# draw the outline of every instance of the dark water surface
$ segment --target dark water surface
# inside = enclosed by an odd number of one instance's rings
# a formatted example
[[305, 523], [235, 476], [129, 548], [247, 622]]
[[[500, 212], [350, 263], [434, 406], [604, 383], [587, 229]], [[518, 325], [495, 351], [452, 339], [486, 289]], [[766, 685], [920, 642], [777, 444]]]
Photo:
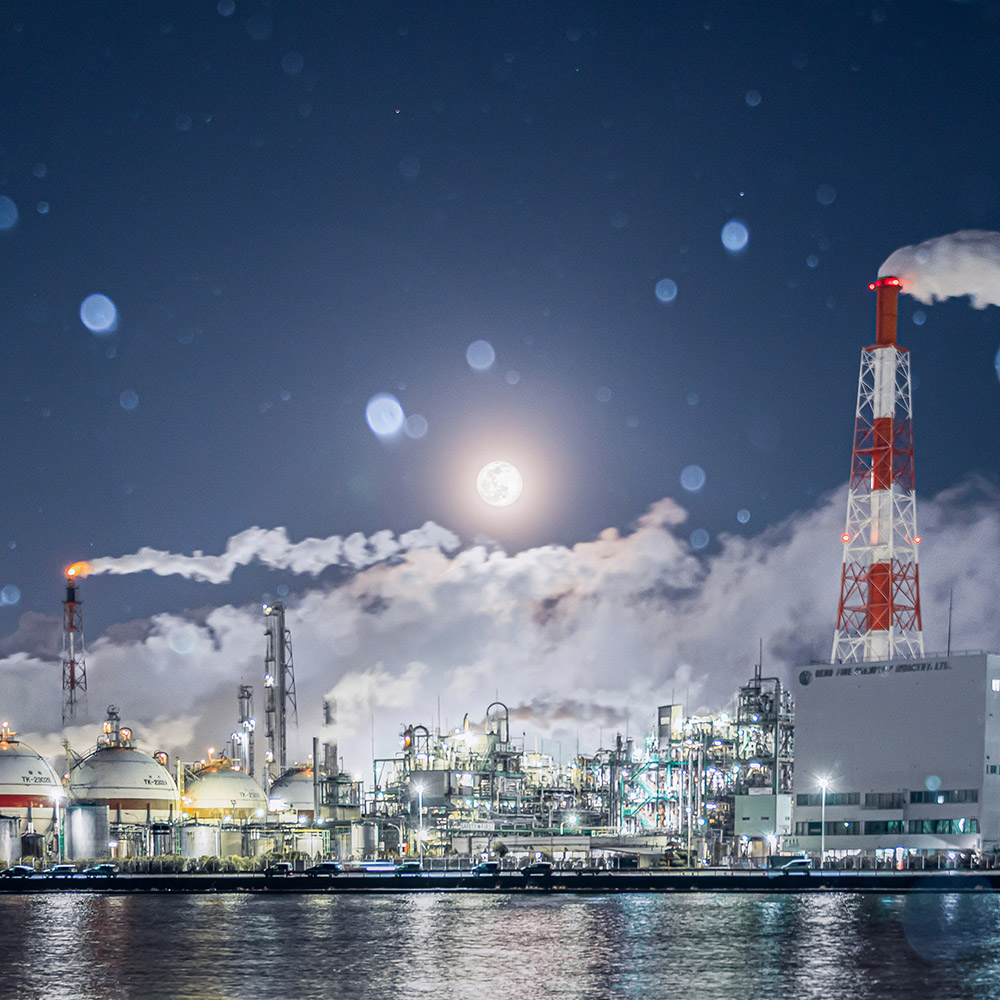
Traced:
[[707, 1000], [838, 998], [1000, 998], [1000, 900], [992, 895], [877, 896], [873, 895], [633, 895], [603, 896], [428, 894], [390, 896], [265, 895], [136, 896], [49, 894], [0, 897], [0, 998], [107, 1000], [240, 1000], [254, 998], [505, 998], [673, 998]]

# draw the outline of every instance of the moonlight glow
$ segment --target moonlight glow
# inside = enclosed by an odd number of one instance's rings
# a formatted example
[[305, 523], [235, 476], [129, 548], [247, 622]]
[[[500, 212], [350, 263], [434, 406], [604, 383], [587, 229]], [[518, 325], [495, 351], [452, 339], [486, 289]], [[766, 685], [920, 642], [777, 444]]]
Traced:
[[522, 476], [516, 467], [505, 461], [495, 461], [486, 465], [480, 472], [477, 479], [477, 489], [484, 500], [494, 506], [507, 506], [516, 501], [522, 492], [523, 484]]

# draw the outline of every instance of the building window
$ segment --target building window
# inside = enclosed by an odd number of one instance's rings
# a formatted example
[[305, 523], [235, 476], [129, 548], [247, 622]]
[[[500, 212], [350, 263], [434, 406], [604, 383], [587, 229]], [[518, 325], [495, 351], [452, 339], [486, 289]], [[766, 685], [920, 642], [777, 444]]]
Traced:
[[876, 820], [864, 822], [864, 831], [866, 835], [904, 834], [904, 820]]
[[1000, 773], [1000, 766], [995, 764], [987, 765], [987, 773], [995, 775]]
[[[828, 792], [825, 798], [826, 806], [860, 805], [860, 792]], [[796, 806], [820, 807], [823, 803], [822, 793], [798, 793], [796, 797]]]
[[974, 818], [939, 819], [910, 820], [908, 824], [908, 834], [925, 834], [954, 835], [972, 834], [979, 833], [978, 820]]
[[991, 687], [993, 692], [1000, 692], [1000, 678], [994, 678], [991, 682]]
[[920, 790], [910, 792], [910, 802], [917, 804], [978, 803], [978, 789], [957, 789], [955, 790], [940, 790], [935, 792]]
[[894, 792], [871, 792], [865, 794], [865, 806], [869, 808], [886, 809], [900, 809], [904, 807], [905, 801], [905, 793], [900, 791]]

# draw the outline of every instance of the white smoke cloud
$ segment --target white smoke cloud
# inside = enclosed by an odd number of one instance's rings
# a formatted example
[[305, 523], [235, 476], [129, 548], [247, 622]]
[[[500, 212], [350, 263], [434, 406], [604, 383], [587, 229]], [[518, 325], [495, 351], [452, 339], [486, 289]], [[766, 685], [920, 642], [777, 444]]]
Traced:
[[268, 567], [313, 576], [332, 566], [344, 566], [358, 570], [415, 549], [434, 548], [449, 552], [459, 548], [460, 540], [453, 533], [429, 521], [420, 528], [405, 533], [397, 539], [391, 531], [380, 531], [369, 537], [357, 532], [346, 537], [308, 538], [296, 543], [290, 542], [285, 528], [264, 529], [257, 527], [250, 528], [230, 538], [222, 555], [206, 555], [200, 551], [185, 555], [144, 547], [134, 554], [116, 557], [98, 557], [90, 562], [90, 574], [131, 574], [148, 570], [160, 576], [179, 575], [192, 580], [218, 584], [228, 582], [236, 569], [257, 560]]
[[[677, 701], [693, 712], [731, 708], [738, 688], [749, 679], [763, 639], [765, 673], [791, 679], [794, 669], [814, 658], [829, 659], [839, 587], [845, 491], [836, 491], [806, 511], [753, 538], [722, 537], [716, 555], [695, 556], [682, 536], [683, 510], [671, 500], [658, 502], [627, 535], [611, 529], [573, 547], [545, 546], [511, 555], [477, 546], [452, 553], [420, 546], [355, 572], [335, 587], [310, 588], [286, 600], [286, 622], [293, 636], [299, 727], [290, 731], [290, 754], [303, 760], [322, 729], [322, 697], [337, 700], [336, 740], [349, 770], [370, 775], [370, 755], [393, 756], [403, 724], [457, 726], [465, 714], [478, 720], [495, 698], [510, 706], [512, 732], [588, 749], [612, 739], [612, 725], [639, 737], [655, 725], [656, 705]], [[210, 744], [221, 748], [236, 725], [238, 684], [254, 684], [258, 719], [263, 716], [264, 623], [259, 607], [222, 606], [194, 615], [161, 615], [108, 632], [87, 645], [90, 726], [77, 726], [70, 741], [79, 753], [93, 746], [106, 705], [116, 704], [142, 746], [199, 759]], [[1000, 586], [1000, 491], [984, 481], [972, 480], [919, 505], [925, 643], [929, 653], [946, 645], [948, 596], [954, 590], [953, 648], [1000, 648], [1000, 624], [993, 605]], [[11, 725], [56, 747], [60, 709], [59, 620], [51, 618], [48, 653], [33, 650], [42, 627], [36, 614], [0, 650], [0, 708]], [[88, 585], [88, 600], [100, 601], [99, 582]]]
[[879, 276], [896, 276], [902, 280], [902, 290], [920, 301], [928, 304], [951, 297], [969, 296], [974, 307], [982, 309], [989, 305], [1000, 305], [1000, 232], [977, 230], [964, 230], [895, 250], [879, 268]]

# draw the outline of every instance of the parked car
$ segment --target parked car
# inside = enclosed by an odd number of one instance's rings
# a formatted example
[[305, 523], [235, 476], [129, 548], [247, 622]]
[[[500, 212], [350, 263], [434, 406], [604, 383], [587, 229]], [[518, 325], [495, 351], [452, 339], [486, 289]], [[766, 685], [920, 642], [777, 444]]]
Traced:
[[407, 860], [395, 866], [394, 874], [398, 876], [403, 875], [420, 875], [423, 871], [421, 862], [418, 860]]
[[799, 858], [794, 858], [780, 865], [780, 870], [786, 872], [809, 871], [812, 867], [812, 860], [806, 856]]
[[522, 866], [519, 870], [521, 875], [526, 877], [539, 876], [548, 876], [552, 874], [553, 867], [550, 862], [538, 861]]
[[73, 864], [55, 864], [44, 870], [42, 874], [49, 877], [70, 876], [78, 874], [77, 866]]
[[83, 874], [90, 877], [115, 877], [118, 873], [118, 869], [116, 865], [111, 863], [100, 863], [96, 865], [85, 869]]
[[340, 863], [332, 861], [323, 861], [305, 869], [305, 874], [310, 875], [323, 875], [332, 876], [341, 874], [344, 870], [343, 866]]
[[476, 876], [496, 876], [500, 874], [501, 870], [500, 862], [496, 861], [486, 861], [478, 864], [472, 868], [471, 873]]
[[25, 877], [29, 877], [35, 874], [35, 869], [29, 865], [18, 864], [6, 868], [0, 871], [0, 876], [10, 878]]
[[271, 877], [278, 876], [288, 876], [293, 874], [293, 868], [290, 862], [276, 862], [267, 867], [264, 872], [265, 876]]

